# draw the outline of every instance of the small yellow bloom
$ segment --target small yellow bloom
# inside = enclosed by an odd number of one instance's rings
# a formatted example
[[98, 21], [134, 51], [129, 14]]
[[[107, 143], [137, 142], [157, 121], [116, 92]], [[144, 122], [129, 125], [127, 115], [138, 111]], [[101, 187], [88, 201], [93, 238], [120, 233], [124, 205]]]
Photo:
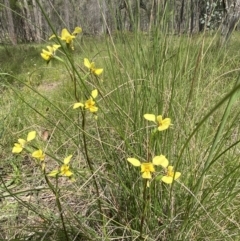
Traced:
[[33, 131], [29, 132], [27, 136], [27, 140], [22, 139], [18, 139], [18, 143], [15, 143], [13, 149], [12, 148], [12, 153], [20, 153], [23, 149], [25, 147], [26, 143], [32, 141], [34, 138], [35, 140], [36, 135], [36, 131]]
[[156, 116], [152, 114], [145, 114], [144, 117], [145, 119], [153, 122], [157, 124], [158, 128], [156, 128], [160, 131], [162, 131], [168, 129], [171, 124], [171, 120], [172, 119], [168, 118], [163, 119], [161, 115]]
[[20, 153], [23, 149], [24, 148], [26, 143], [27, 143], [27, 141], [23, 139], [18, 139], [18, 143], [14, 143], [14, 146], [12, 150], [12, 153]]
[[171, 184], [173, 181], [174, 180], [178, 179], [181, 175], [181, 173], [179, 172], [174, 172], [173, 170], [173, 166], [168, 166], [167, 168], [167, 172], [165, 176], [163, 176], [161, 180], [166, 183], [169, 184]]
[[73, 44], [73, 39], [75, 39], [77, 34], [82, 32], [82, 29], [79, 27], [75, 27], [75, 28], [72, 34], [70, 34], [68, 30], [65, 27], [62, 31], [61, 34], [60, 39], [66, 42], [67, 46], [72, 48], [73, 49], [74, 49]]
[[73, 175], [73, 173], [68, 169], [70, 169], [69, 165], [65, 165], [65, 164], [61, 166], [60, 169], [60, 175], [63, 176], [69, 177]]
[[89, 69], [90, 73], [94, 74], [95, 76], [99, 76], [103, 71], [102, 67], [101, 69], [97, 69], [95, 68], [95, 64], [94, 62], [90, 62], [87, 58], [84, 58], [84, 63], [85, 67], [87, 67]]
[[45, 155], [41, 149], [40, 149], [36, 151], [35, 150], [32, 154], [32, 158], [33, 157], [40, 160], [40, 161], [44, 161], [45, 157]]
[[[82, 28], [78, 27], [75, 27], [75, 28], [71, 35], [68, 30], [66, 28], [62, 29], [61, 34], [62, 35], [57, 37], [64, 41], [65, 41], [67, 45], [67, 47], [72, 47], [70, 48], [74, 49], [73, 44], [73, 39], [75, 39], [76, 35], [82, 32]], [[56, 35], [54, 34], [50, 36], [49, 40], [50, 40], [56, 37]]]
[[47, 46], [47, 49], [49, 50], [42, 49], [42, 51], [41, 55], [43, 59], [47, 61], [47, 64], [55, 55], [55, 53], [58, 48], [62, 46], [59, 45], [54, 45], [51, 47], [52, 46]]
[[75, 36], [69, 33], [69, 32], [65, 27], [63, 30], [62, 28], [61, 37], [60, 35], [61, 40], [65, 41], [67, 44], [71, 44], [73, 40], [74, 38], [75, 40]]
[[70, 155], [64, 159], [63, 164], [63, 166], [62, 164], [59, 170], [54, 170], [49, 173], [48, 176], [55, 177], [58, 175], [61, 176], [69, 177], [71, 178], [73, 174], [74, 173], [70, 171], [70, 168], [69, 163], [72, 157], [72, 155]]
[[94, 99], [98, 96], [98, 90], [96, 89], [92, 91], [91, 94], [90, 98], [84, 103], [86, 104], [84, 104], [80, 102], [74, 104], [73, 109], [79, 108], [80, 107], [84, 107], [84, 108], [89, 110], [90, 112], [94, 113], [98, 111], [98, 107], [96, 107]]
[[152, 178], [151, 173], [154, 173], [155, 171], [153, 163], [142, 163], [141, 166], [142, 178], [146, 179], [150, 179]]
[[154, 165], [157, 166], [159, 165], [166, 168], [168, 166], [168, 162], [167, 158], [163, 155], [159, 155], [161, 156], [155, 156], [152, 161], [153, 162], [142, 163], [137, 159], [133, 158], [129, 158], [127, 159], [132, 165], [137, 167], [139, 166], [141, 167], [142, 177], [142, 178], [147, 179], [151, 179], [152, 177], [152, 173], [156, 172], [155, 171]]
[[94, 112], [93, 113], [98, 111], [98, 107], [95, 106], [95, 102], [91, 96], [90, 99], [88, 99], [85, 103], [85, 108], [89, 110], [90, 112]]

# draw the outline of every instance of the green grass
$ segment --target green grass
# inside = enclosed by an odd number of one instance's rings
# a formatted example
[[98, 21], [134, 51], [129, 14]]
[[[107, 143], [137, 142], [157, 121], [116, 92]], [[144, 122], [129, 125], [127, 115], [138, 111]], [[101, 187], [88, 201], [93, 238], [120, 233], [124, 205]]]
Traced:
[[[77, 84], [77, 96], [82, 103], [88, 98], [92, 89], [97, 88], [99, 92], [96, 102], [99, 108], [97, 121], [86, 111], [86, 120], [84, 128], [80, 109], [73, 110], [72, 106], [76, 101], [73, 82], [63, 64], [54, 59], [48, 66], [40, 56], [41, 49], [47, 45], [37, 45], [0, 48], [1, 73], [10, 73], [0, 75], [1, 106], [0, 117], [1, 157], [0, 161], [1, 179], [0, 194], [1, 200], [0, 223], [0, 240], [25, 240], [28, 236], [35, 240], [67, 240], [56, 202], [56, 197], [47, 183], [38, 162], [27, 152], [17, 155], [11, 153], [13, 145], [20, 138], [26, 138], [28, 131], [36, 130], [38, 134], [32, 145], [46, 151], [46, 172], [56, 169], [66, 156], [73, 154], [71, 165], [76, 181], [71, 183], [67, 178], [59, 178], [58, 185], [61, 205], [67, 231], [68, 240], [220, 240], [238, 240], [240, 230], [239, 223], [239, 188], [240, 167], [239, 162], [239, 112], [239, 57], [238, 43], [239, 33], [235, 33], [228, 47], [222, 50], [217, 47], [217, 35], [198, 35], [194, 37], [165, 35], [157, 31], [149, 36], [141, 33], [109, 36], [98, 38], [83, 38], [74, 42], [73, 60], [67, 66], [74, 64]], [[134, 157], [142, 161], [151, 161], [151, 157], [161, 154], [165, 155], [176, 170], [182, 173], [181, 177], [170, 186], [154, 179], [144, 195], [144, 183], [139, 170], [127, 162], [127, 157]], [[145, 113], [160, 114], [171, 119], [173, 125], [168, 130], [151, 134], [154, 127], [142, 117]], [[83, 64], [84, 57], [95, 60], [96, 67], [103, 68], [105, 72], [100, 77], [103, 81], [91, 76], [84, 80], [87, 71]], [[50, 134], [50, 140], [44, 141], [41, 136], [46, 129]], [[69, 63], [60, 51], [56, 54]], [[156, 167], [157, 174], [162, 174], [162, 168]], [[142, 215], [144, 204], [146, 214]], [[145, 221], [143, 226], [141, 222], [143, 216]], [[55, 184], [53, 177], [50, 181]]]

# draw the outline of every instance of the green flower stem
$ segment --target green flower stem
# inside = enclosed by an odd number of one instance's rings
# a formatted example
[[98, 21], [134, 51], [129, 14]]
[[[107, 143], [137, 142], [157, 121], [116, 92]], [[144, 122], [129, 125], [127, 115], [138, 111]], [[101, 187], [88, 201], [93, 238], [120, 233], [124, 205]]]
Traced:
[[69, 70], [68, 72], [71, 77], [72, 81], [73, 81], [74, 89], [74, 94], [75, 98], [77, 101], [78, 103], [79, 101], [79, 99], [77, 95], [77, 82], [75, 72], [76, 72], [74, 63], [74, 59], [71, 51], [69, 51], [70, 53], [68, 57], [69, 57], [69, 61], [71, 65], [72, 72]]
[[97, 194], [98, 198], [98, 207], [101, 215], [102, 215], [103, 221], [104, 223], [104, 216], [102, 210], [100, 198], [100, 194], [96, 179], [96, 178], [94, 174], [94, 169], [90, 160], [88, 153], [87, 143], [86, 138], [85, 128], [86, 120], [86, 112], [83, 110], [81, 111], [82, 115], [82, 125], [83, 135], [83, 139], [84, 149], [88, 166], [93, 177], [93, 180]]
[[153, 129], [151, 132], [149, 143], [150, 148], [152, 145], [153, 150], [154, 148], [155, 140], [156, 132], [157, 134], [157, 129]]
[[45, 169], [44, 170], [44, 176], [47, 184], [54, 195], [56, 199], [56, 202], [59, 212], [62, 224], [64, 233], [65, 235], [66, 241], [70, 241], [69, 240], [66, 227], [63, 215], [63, 211], [59, 196], [58, 181], [58, 176], [56, 176], [56, 186], [55, 188], [49, 180], [46, 174]]
[[70, 66], [69, 66], [63, 61], [64, 64], [67, 71], [73, 82], [74, 88], [74, 94], [75, 98], [77, 101], [78, 103], [79, 101], [79, 99], [77, 95], [77, 82], [75, 72], [76, 72], [75, 70], [74, 63], [74, 59], [71, 52], [69, 50], [70, 54], [68, 55], [67, 56], [70, 63]]
[[148, 180], [146, 179], [144, 179], [144, 183], [143, 198], [143, 204], [142, 213], [140, 225], [140, 233], [139, 238], [143, 238], [142, 233], [143, 235], [143, 230], [144, 224], [146, 217], [146, 211], [148, 202], [147, 197], [147, 184]]

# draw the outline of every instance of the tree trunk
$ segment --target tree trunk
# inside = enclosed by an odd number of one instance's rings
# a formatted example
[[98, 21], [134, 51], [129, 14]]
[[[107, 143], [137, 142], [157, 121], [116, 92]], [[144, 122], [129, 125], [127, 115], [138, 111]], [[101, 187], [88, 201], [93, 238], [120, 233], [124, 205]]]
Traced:
[[222, 33], [221, 31], [222, 37], [222, 44], [227, 43], [225, 42], [229, 41], [231, 35], [234, 30], [235, 29], [240, 17], [240, 0], [236, 0], [233, 2], [229, 2], [231, 1], [224, 0], [223, 2], [225, 15], [224, 20], [222, 26]]
[[69, 18], [70, 20], [69, 15], [70, 8], [69, 10], [70, 6], [69, 1], [65, 0], [63, 2], [64, 15], [64, 19], [65, 25], [69, 31], [71, 31], [70, 28]]
[[8, 30], [9, 38], [12, 44], [15, 45], [17, 44], [17, 40], [15, 32], [13, 19], [12, 12], [10, 7], [9, 0], [4, 0], [5, 7], [7, 19], [8, 24], [7, 25]]
[[190, 11], [191, 18], [190, 23], [190, 34], [199, 32], [199, 27], [200, 15], [199, 10], [200, 10], [198, 1], [195, 1], [191, 0]]
[[36, 0], [32, 0], [33, 8], [34, 17], [35, 23], [35, 35], [34, 37], [35, 41], [39, 43], [41, 40], [41, 27], [42, 29], [41, 23], [42, 25], [41, 16], [41, 12], [40, 12], [36, 3]]
[[32, 23], [31, 14], [29, 9], [28, 2], [27, 0], [23, 0], [23, 14], [22, 12], [24, 23], [24, 28], [26, 37], [24, 38], [28, 41], [34, 41], [35, 39], [33, 35], [32, 27]]

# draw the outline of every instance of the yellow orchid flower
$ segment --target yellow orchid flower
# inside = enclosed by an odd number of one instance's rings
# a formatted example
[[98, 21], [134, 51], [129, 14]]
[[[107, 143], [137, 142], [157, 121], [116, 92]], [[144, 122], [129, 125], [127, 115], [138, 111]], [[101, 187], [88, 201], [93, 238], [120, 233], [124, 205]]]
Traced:
[[181, 175], [181, 173], [179, 172], [174, 172], [173, 170], [173, 166], [168, 166], [167, 168], [167, 172], [165, 176], [163, 176], [161, 180], [165, 183], [167, 184], [171, 184], [173, 181], [174, 180], [178, 179]]
[[40, 161], [44, 161], [45, 157], [45, 155], [41, 149], [40, 149], [36, 151], [35, 150], [32, 154], [32, 158], [33, 157], [40, 160]]
[[145, 119], [153, 122], [157, 124], [157, 127], [158, 131], [162, 131], [168, 129], [171, 124], [171, 120], [172, 119], [168, 118], [163, 119], [162, 116], [162, 115], [155, 116], [154, 114], [145, 114], [144, 117]]
[[68, 30], [65, 28], [63, 30], [62, 28], [61, 37], [60, 35], [61, 40], [65, 41], [67, 44], [71, 44], [73, 40], [74, 38], [75, 40], [75, 35], [70, 34]]
[[[80, 27], [75, 27], [74, 31], [73, 31], [71, 35], [68, 30], [65, 28], [62, 30], [61, 35], [60, 37], [59, 35], [59, 38], [69, 43], [71, 42], [74, 37], [75, 39], [74, 35], [75, 36], [80, 33], [82, 32], [82, 28]], [[50, 40], [56, 37], [56, 35], [54, 34], [50, 36], [49, 39]]]
[[159, 165], [165, 168], [168, 166], [168, 162], [167, 158], [163, 155], [159, 155], [161, 156], [155, 156], [152, 161], [152, 162], [141, 163], [138, 159], [134, 158], [129, 158], [127, 159], [132, 165], [137, 167], [141, 167], [142, 178], [147, 179], [151, 179], [152, 177], [152, 173], [156, 172], [154, 166], [159, 166]]
[[98, 111], [98, 107], [96, 107], [94, 99], [98, 96], [98, 90], [96, 89], [92, 91], [91, 94], [90, 98], [84, 103], [86, 104], [84, 104], [80, 102], [74, 104], [73, 109], [75, 109], [81, 107], [82, 107], [89, 110], [90, 112], [94, 113]]
[[[70, 34], [70, 33], [66, 28], [62, 29], [61, 34], [62, 35], [57, 37], [64, 41], [65, 41], [67, 45], [67, 47], [71, 47], [74, 51], [73, 43], [73, 39], [75, 39], [76, 35], [82, 32], [82, 28], [79, 27], [75, 27], [74, 31]], [[50, 36], [49, 39], [50, 40], [56, 37], [56, 35], [54, 34]]]
[[12, 153], [20, 153], [23, 149], [25, 147], [26, 143], [32, 141], [34, 138], [35, 140], [36, 135], [36, 131], [33, 131], [29, 132], [27, 136], [27, 140], [22, 139], [18, 139], [18, 143], [15, 143], [13, 149], [12, 148]]
[[72, 50], [74, 50], [73, 43], [73, 39], [75, 39], [77, 34], [82, 32], [82, 29], [79, 27], [75, 27], [75, 28], [72, 34], [70, 34], [68, 30], [65, 27], [62, 31], [61, 34], [60, 39], [66, 42], [67, 46], [72, 48]]
[[70, 171], [70, 168], [69, 163], [72, 157], [72, 155], [70, 155], [64, 159], [63, 163], [60, 168], [59, 170], [54, 170], [49, 173], [48, 176], [55, 177], [58, 175], [60, 176], [71, 177], [72, 177], [73, 174], [74, 173]]
[[41, 55], [43, 59], [47, 61], [47, 64], [55, 55], [55, 53], [58, 48], [62, 46], [58, 45], [54, 45], [52, 46], [47, 46], [47, 49], [49, 50], [42, 49], [42, 51]]
[[99, 76], [103, 71], [103, 69], [101, 68], [99, 69], [95, 68], [95, 64], [94, 62], [90, 62], [87, 58], [84, 58], [84, 66], [88, 68], [90, 72], [91, 73], [95, 75], [95, 76]]

